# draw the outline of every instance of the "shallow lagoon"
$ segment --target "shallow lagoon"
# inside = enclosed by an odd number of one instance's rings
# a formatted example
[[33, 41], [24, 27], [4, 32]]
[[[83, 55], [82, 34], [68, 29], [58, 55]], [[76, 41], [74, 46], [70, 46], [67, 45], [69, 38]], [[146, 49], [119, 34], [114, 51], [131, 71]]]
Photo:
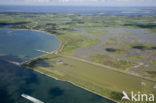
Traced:
[[24, 60], [28, 60], [37, 56], [43, 55], [45, 53], [40, 51], [43, 51], [50, 52], [54, 50], [56, 50], [59, 45], [59, 41], [54, 37], [50, 35], [46, 34], [42, 32], [39, 32], [27, 30], [0, 30], [0, 54], [3, 54], [5, 56], [9, 56], [9, 58], [10, 60], [10, 57], [14, 57], [16, 56], [21, 59]]
[[20, 96], [23, 92], [24, 93], [39, 99], [46, 103], [100, 103], [111, 103], [113, 102], [109, 100], [82, 89], [71, 84], [66, 82], [58, 81], [54, 79], [26, 68], [10, 63], [9, 64], [9, 60], [18, 62], [22, 62], [41, 55], [45, 54], [44, 52], [36, 51], [39, 50], [50, 52], [56, 50], [59, 45], [59, 41], [54, 37], [46, 34], [42, 32], [39, 32], [27, 30], [0, 30], [0, 102], [5, 103], [32, 103]]

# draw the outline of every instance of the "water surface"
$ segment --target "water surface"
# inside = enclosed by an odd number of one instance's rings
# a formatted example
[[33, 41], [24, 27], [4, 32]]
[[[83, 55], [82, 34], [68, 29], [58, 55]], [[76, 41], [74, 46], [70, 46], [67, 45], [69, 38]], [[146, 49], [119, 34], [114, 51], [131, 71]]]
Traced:
[[0, 30], [0, 54], [4, 56], [14, 60], [13, 57], [15, 57], [19, 58], [24, 61], [41, 55], [46, 54], [43, 52], [50, 52], [56, 50], [59, 45], [59, 41], [54, 37], [45, 33], [41, 32], [39, 32], [28, 30]]

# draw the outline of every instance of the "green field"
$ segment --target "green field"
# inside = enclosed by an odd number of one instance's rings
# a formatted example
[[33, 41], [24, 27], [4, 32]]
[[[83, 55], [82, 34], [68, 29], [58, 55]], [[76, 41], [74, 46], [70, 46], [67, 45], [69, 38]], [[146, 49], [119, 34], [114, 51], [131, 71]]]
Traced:
[[[102, 65], [94, 64], [93, 62], [85, 61], [85, 60], [69, 56], [65, 56], [52, 54], [50, 55], [44, 56], [38, 59], [34, 60], [28, 65], [27, 64], [25, 65], [35, 70], [53, 77], [55, 77], [61, 80], [68, 81], [73, 83], [83, 88], [85, 88], [99, 94], [103, 96], [105, 96], [117, 101], [120, 101], [121, 97], [122, 97], [121, 92], [124, 90], [128, 92], [132, 91], [132, 90], [136, 92], [139, 91], [145, 93], [152, 93], [156, 94], [156, 90], [153, 88], [155, 84], [155, 82], [148, 80], [135, 76], [112, 70], [114, 68], [105, 67]], [[146, 84], [146, 86], [142, 86], [141, 84], [142, 82]], [[44, 64], [45, 62], [48, 66], [45, 67]], [[119, 94], [115, 96], [114, 97], [114, 93]]]

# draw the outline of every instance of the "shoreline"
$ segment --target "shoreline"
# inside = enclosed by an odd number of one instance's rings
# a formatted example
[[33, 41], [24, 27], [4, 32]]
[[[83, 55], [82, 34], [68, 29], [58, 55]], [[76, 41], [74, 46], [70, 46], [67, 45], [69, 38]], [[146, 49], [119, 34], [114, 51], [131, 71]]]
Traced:
[[[55, 53], [58, 54], [56, 53], [60, 52], [61, 49], [61, 52], [64, 46], [63, 42], [61, 41], [63, 40], [59, 40], [54, 34], [51, 34], [45, 31], [36, 30], [32, 29], [19, 29], [5, 28], [5, 29], [9, 30], [7, 29], [16, 30], [29, 30], [39, 32], [46, 33], [47, 35], [54, 36], [60, 43], [57, 49], [53, 51], [52, 51], [49, 53], [36, 57], [26, 61], [23, 62], [19, 65], [21, 66], [25, 64], [29, 63], [34, 60], [47, 55]], [[35, 70], [31, 68], [26, 67], [29, 69], [41, 74], [54, 79], [57, 80], [64, 82], [67, 82], [75, 86], [85, 90], [92, 93], [102, 97], [103, 98], [107, 99], [108, 100], [112, 101], [116, 103], [120, 103], [119, 102], [114, 100], [110, 98], [99, 94], [93, 91], [78, 85], [72, 82], [71, 81], [58, 79], [59, 78], [46, 74], [45, 74], [39, 71]]]
[[46, 74], [45, 74], [37, 70], [29, 68], [30, 67], [25, 67], [31, 70], [41, 74], [50, 78], [60, 81], [69, 83], [73, 85], [74, 86], [78, 87], [87, 91], [88, 92], [90, 92], [96, 95], [101, 96], [101, 97], [116, 103], [121, 103], [110, 98], [97, 93], [84, 87], [77, 85], [77, 84], [67, 80], [57, 79], [59, 78]]
[[[19, 29], [5, 28], [7, 30], [11, 29], [12, 30], [29, 30], [39, 32], [46, 33], [47, 35], [54, 36], [60, 43], [57, 49], [53, 51], [52, 51], [49, 53], [36, 57], [26, 61], [23, 62], [19, 65], [21, 66], [25, 64], [30, 63], [30, 62], [43, 56], [44, 56], [55, 53], [58, 54], [56, 53], [60, 52], [61, 49], [61, 52], [64, 46], [63, 42], [57, 38], [54, 34], [51, 34], [45, 31], [30, 29]], [[31, 70], [46, 76], [54, 79], [57, 80], [64, 82], [70, 83], [71, 84], [75, 86], [85, 90], [99, 96], [101, 96], [101, 97], [116, 103], [120, 103], [119, 102], [114, 100], [110, 98], [99, 94], [93, 91], [78, 85], [72, 82], [67, 80], [63, 80], [59, 79], [56, 77], [46, 74], [43, 73], [34, 69], [26, 67], [27, 68]], [[1, 27], [0, 29], [1, 31]]]
[[58, 54], [56, 53], [60, 52], [60, 48], [62, 50], [64, 46], [64, 45], [62, 41], [63, 40], [58, 39], [54, 34], [50, 34], [49, 32], [40, 30], [30, 29], [21, 29], [15, 28], [17, 29], [13, 28], [0, 28], [0, 30], [29, 30], [39, 32], [45, 33], [47, 35], [55, 37], [59, 42], [59, 45], [57, 49], [45, 54], [35, 57], [31, 59], [25, 61], [19, 64], [22, 65], [23, 65], [23, 64], [31, 62], [31, 61], [41, 57], [44, 56], [55, 53]]
[[[45, 31], [40, 30], [28, 29], [19, 29], [5, 28], [5, 29], [9, 30], [7, 29], [16, 30], [29, 30], [39, 32], [41, 32], [51, 36], [54, 36], [60, 43], [57, 49], [48, 53], [44, 54], [40, 56], [38, 56], [29, 60], [22, 62], [20, 66], [22, 66], [24, 64], [30, 63], [32, 61], [41, 57], [51, 54], [55, 53], [56, 54], [60, 52], [60, 50], [62, 50], [64, 46], [63, 41], [58, 39], [56, 36], [56, 35], [49, 33]], [[111, 101], [119, 103], [117, 101], [110, 99], [112, 98], [106, 97], [104, 96], [99, 94], [94, 91], [88, 89], [73, 82], [66, 80], [58, 79], [57, 77], [46, 74], [43, 73], [37, 70], [29, 68], [30, 69], [34, 71], [49, 77], [54, 79], [57, 80], [70, 83], [73, 85], [83, 89], [89, 92], [93, 93], [102, 97]], [[122, 71], [123, 74], [124, 73], [129, 74], [130, 75], [139, 77], [145, 79], [150, 80], [150, 79], [137, 75], [130, 73], [129, 73]], [[116, 70], [114, 71], [121, 72], [121, 71], [120, 71]], [[110, 69], [113, 70], [115, 69]]]
[[[38, 56], [29, 60], [22, 62], [21, 65], [23, 65], [23, 64], [31, 62], [31, 61], [41, 57], [44, 56], [55, 53], [56, 54], [58, 54], [60, 51], [61, 49], [61, 52], [64, 46], [64, 42], [63, 44], [62, 40], [58, 39], [57, 36], [46, 31], [31, 29], [21, 29], [15, 28], [17, 29], [12, 28], [14, 29], [10, 28], [0, 28], [1, 31], [2, 29], [6, 30], [4, 29], [9, 30], [7, 29], [16, 30], [29, 30], [39, 32], [41, 32], [51, 36], [54, 36], [60, 43], [57, 49], [46, 54], [44, 54], [40, 56]], [[153, 82], [156, 82], [156, 80], [154, 80], [150, 78], [141, 76], [141, 75], [136, 74], [123, 71], [115, 69], [111, 69], [111, 68], [115, 68], [113, 67], [108, 66], [108, 69], [110, 69], [117, 72], [119, 72], [134, 76], [144, 79], [149, 80]], [[98, 64], [100, 66], [101, 65], [105, 66], [105, 65], [97, 63], [95, 64]], [[84, 61], [86, 61], [85, 58]], [[92, 61], [87, 61], [90, 62]], [[80, 57], [79, 59], [81, 59]]]

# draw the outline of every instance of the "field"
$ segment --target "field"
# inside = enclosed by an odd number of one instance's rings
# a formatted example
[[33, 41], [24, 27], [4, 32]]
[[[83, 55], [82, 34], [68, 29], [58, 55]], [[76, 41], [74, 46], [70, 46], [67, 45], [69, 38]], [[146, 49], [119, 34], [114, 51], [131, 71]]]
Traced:
[[[85, 61], [85, 60], [69, 56], [65, 56], [53, 54], [51, 55], [47, 55], [40, 58], [36, 60], [34, 60], [28, 65], [26, 64], [24, 65], [34, 69], [34, 70], [48, 75], [59, 79], [64, 81], [68, 81], [73, 83], [81, 87], [85, 88], [101, 95], [104, 96], [108, 97], [114, 100], [118, 100], [119, 101], [122, 96], [121, 92], [124, 90], [128, 92], [130, 92], [132, 90], [136, 92], [139, 91], [146, 93], [156, 93], [156, 91], [154, 88], [155, 82], [151, 81], [135, 76], [134, 76], [117, 71], [113, 70], [114, 68], [109, 67], [94, 63], [94, 62]], [[142, 83], [145, 83], [146, 85], [147, 86], [143, 86]]]
[[132, 91], [140, 91], [144, 93], [152, 93], [156, 94], [156, 88], [155, 90], [156, 82], [156, 72], [155, 68], [156, 54], [156, 32], [155, 34], [156, 26], [156, 16], [110, 16], [102, 14], [95, 15], [61, 14], [36, 14], [30, 13], [26, 14], [22, 13], [1, 13], [0, 24], [1, 29], [8, 29], [8, 27], [12, 29], [28, 29], [41, 31], [50, 33], [62, 42], [60, 46], [55, 54], [49, 54], [36, 59], [34, 59], [25, 64], [24, 65], [34, 70], [56, 78], [62, 80], [71, 82], [81, 87], [89, 90], [101, 95], [112, 99], [116, 101], [120, 101], [122, 96], [122, 91], [124, 90], [128, 92]]

